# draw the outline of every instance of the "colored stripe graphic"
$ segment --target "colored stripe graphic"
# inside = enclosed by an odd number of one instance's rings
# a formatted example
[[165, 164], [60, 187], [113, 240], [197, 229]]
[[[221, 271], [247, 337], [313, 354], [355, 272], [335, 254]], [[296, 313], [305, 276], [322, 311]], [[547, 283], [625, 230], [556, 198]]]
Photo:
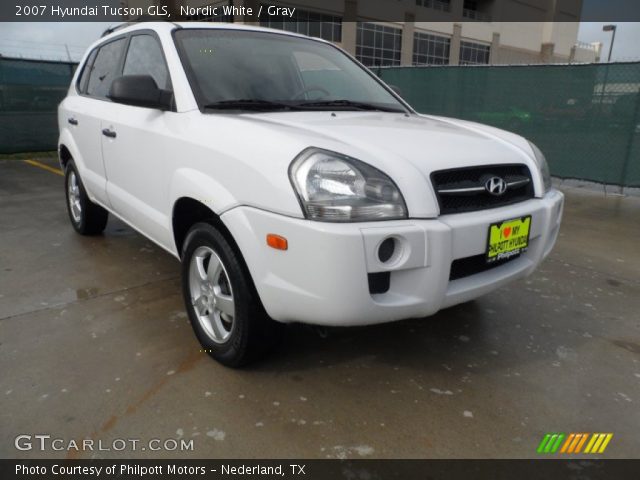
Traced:
[[567, 454], [568, 453], [577, 453], [576, 448], [579, 442], [582, 438], [582, 434], [577, 433], [576, 435], [575, 433], [574, 439], [569, 447]]
[[575, 451], [575, 453], [580, 453], [584, 444], [589, 436], [588, 433], [585, 433], [581, 434], [581, 439], [577, 445]]
[[537, 449], [537, 453], [544, 453], [544, 450], [547, 444], [551, 437], [551, 434], [546, 434], [543, 438]]
[[567, 453], [573, 453], [578, 441], [580, 438], [580, 434], [576, 434], [578, 433], [574, 434], [574, 437], [567, 451]]
[[551, 453], [551, 448], [555, 441], [558, 435], [559, 434], [552, 434], [546, 446], [545, 445], [544, 453]]
[[561, 433], [562, 434], [558, 434], [557, 438], [550, 450], [550, 453], [556, 453], [556, 452], [560, 446], [562, 441], [565, 437], [565, 435]]
[[611, 433], [607, 433], [605, 439], [603, 442], [598, 453], [603, 453], [611, 440], [613, 436], [613, 434]]
[[577, 454], [581, 453], [590, 454], [602, 454], [606, 449], [613, 436], [613, 433], [571, 433], [567, 434], [561, 433], [546, 433], [537, 449], [537, 453], [542, 454], [556, 453], [569, 454]]
[[598, 434], [593, 434], [586, 447], [584, 453], [591, 453], [591, 450], [598, 436]]
[[537, 453], [556, 453], [566, 435], [562, 433], [550, 433], [545, 435], [538, 447]]
[[571, 433], [567, 438], [560, 452], [561, 453], [567, 453], [570, 443], [571, 444], [575, 437], [575, 433]]
[[588, 443], [584, 453], [603, 453], [611, 440], [613, 435], [612, 433], [594, 433]]

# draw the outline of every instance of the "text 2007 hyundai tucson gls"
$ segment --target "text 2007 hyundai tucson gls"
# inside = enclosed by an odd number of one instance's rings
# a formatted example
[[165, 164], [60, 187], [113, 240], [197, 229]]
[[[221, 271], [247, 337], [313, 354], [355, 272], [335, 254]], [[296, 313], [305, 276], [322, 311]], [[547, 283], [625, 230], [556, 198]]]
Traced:
[[229, 366], [241, 365], [273, 345], [286, 322], [339, 326], [360, 325], [431, 315], [440, 309], [465, 302], [531, 273], [551, 250], [558, 235], [564, 196], [552, 188], [545, 158], [536, 147], [520, 136], [476, 123], [418, 114], [377, 77], [339, 48], [325, 41], [251, 26], [203, 24], [140, 23], [107, 34], [89, 49], [59, 110], [59, 156], [66, 173], [66, 191], [70, 221], [80, 234], [101, 233], [111, 212], [181, 260], [183, 293], [188, 314], [200, 343], [214, 358]]

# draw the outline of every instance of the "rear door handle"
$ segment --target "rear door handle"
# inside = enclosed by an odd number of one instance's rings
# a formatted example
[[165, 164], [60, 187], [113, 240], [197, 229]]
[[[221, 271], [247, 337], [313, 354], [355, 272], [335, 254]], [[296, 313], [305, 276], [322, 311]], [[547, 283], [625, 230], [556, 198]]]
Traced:
[[68, 123], [72, 125], [77, 126], [79, 124], [78, 120], [72, 117], [68, 118]]
[[117, 135], [116, 132], [109, 129], [103, 129], [102, 132], [103, 135], [110, 138], [116, 138]]

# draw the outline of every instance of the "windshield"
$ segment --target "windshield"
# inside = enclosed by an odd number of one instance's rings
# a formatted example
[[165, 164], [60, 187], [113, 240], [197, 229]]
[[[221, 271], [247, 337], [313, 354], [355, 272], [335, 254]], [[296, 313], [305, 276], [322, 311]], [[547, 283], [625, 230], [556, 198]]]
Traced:
[[321, 42], [274, 33], [224, 29], [183, 29], [175, 32], [175, 39], [197, 100], [202, 109], [276, 110], [296, 109], [311, 110], [317, 109], [407, 111], [404, 106], [365, 70], [338, 49]]

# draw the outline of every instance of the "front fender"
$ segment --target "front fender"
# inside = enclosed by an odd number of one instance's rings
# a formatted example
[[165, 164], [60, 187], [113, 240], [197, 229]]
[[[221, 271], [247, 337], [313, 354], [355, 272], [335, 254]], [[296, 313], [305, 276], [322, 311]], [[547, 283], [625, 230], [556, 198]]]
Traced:
[[170, 203], [168, 211], [173, 211], [174, 206], [180, 198], [191, 198], [205, 205], [213, 211], [216, 215], [220, 215], [226, 211], [238, 205], [237, 199], [233, 196], [229, 190], [213, 178], [197, 170], [190, 168], [180, 168], [175, 171], [170, 181], [169, 197]]

